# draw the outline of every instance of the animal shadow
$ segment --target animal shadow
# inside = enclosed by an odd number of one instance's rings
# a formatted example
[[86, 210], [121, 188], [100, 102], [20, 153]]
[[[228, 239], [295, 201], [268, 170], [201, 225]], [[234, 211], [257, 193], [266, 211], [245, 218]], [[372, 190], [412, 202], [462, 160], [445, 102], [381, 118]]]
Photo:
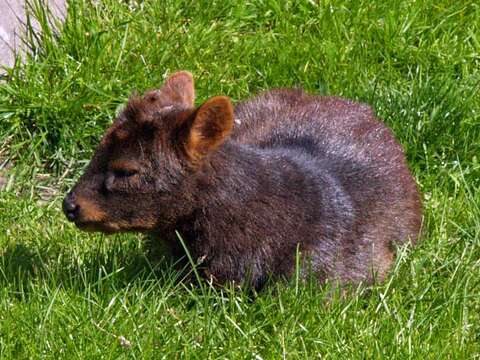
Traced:
[[25, 244], [19, 243], [8, 245], [0, 252], [0, 286], [6, 288], [22, 297], [36, 290], [32, 284], [42, 283], [52, 287], [61, 287], [67, 290], [82, 292], [86, 289], [104, 291], [106, 285], [119, 289], [130, 287], [132, 283], [155, 282], [159, 287], [177, 285], [185, 279], [185, 271], [181, 271], [181, 266], [172, 259], [167, 250], [161, 243], [147, 237], [141, 240], [140, 245], [122, 252], [122, 243], [115, 243], [99, 251], [100, 244], [79, 255], [72, 254], [72, 250], [58, 245], [47, 249], [42, 249], [35, 244]]

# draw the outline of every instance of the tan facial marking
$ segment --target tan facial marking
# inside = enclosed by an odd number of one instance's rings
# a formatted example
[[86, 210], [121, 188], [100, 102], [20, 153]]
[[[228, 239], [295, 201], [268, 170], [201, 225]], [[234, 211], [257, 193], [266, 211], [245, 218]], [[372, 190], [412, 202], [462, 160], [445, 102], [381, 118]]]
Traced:
[[139, 169], [139, 165], [135, 162], [128, 160], [113, 160], [109, 165], [109, 169], [113, 171], [120, 170], [132, 172], [137, 172]]
[[106, 213], [102, 210], [93, 202], [83, 197], [77, 198], [77, 204], [79, 205], [82, 216], [81, 217], [82, 221], [93, 222], [103, 222], [106, 218]]

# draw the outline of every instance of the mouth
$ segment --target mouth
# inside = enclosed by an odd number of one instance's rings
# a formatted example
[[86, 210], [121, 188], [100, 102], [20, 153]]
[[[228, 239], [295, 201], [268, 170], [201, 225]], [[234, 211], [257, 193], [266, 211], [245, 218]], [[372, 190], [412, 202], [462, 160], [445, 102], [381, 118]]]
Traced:
[[75, 224], [78, 228], [84, 231], [91, 232], [101, 232], [106, 234], [110, 234], [120, 231], [119, 227], [112, 223], [106, 223], [94, 221], [79, 221], [75, 222]]

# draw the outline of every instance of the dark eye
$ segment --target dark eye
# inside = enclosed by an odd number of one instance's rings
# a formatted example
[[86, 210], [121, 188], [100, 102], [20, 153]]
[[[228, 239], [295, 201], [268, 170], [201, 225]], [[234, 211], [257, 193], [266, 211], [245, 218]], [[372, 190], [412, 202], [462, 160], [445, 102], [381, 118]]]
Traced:
[[130, 177], [138, 173], [138, 171], [134, 169], [114, 169], [113, 172], [114, 176], [118, 178], [125, 178]]

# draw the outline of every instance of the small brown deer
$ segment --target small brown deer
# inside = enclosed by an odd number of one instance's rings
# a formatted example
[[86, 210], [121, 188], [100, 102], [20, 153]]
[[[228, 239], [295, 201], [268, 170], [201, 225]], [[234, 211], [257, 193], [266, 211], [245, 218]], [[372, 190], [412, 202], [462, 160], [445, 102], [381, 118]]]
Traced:
[[416, 241], [421, 225], [421, 204], [416, 184], [409, 170], [401, 147], [387, 127], [377, 120], [369, 106], [341, 98], [313, 96], [299, 90], [281, 89], [269, 91], [235, 106], [224, 96], [213, 97], [197, 108], [194, 104], [194, 87], [192, 74], [182, 71], [171, 75], [160, 89], [147, 92], [143, 97], [134, 96], [104, 135], [86, 171], [64, 200], [63, 209], [68, 219], [82, 229], [107, 232], [132, 231], [152, 232], [169, 244], [177, 257], [184, 254], [175, 233], [179, 231], [192, 258], [203, 260], [201, 273], [219, 284], [229, 282], [244, 283], [260, 289], [268, 278], [287, 278], [293, 274], [300, 253], [302, 274], [309, 272], [323, 282], [327, 280], [346, 283], [382, 281], [394, 260], [395, 246]]

